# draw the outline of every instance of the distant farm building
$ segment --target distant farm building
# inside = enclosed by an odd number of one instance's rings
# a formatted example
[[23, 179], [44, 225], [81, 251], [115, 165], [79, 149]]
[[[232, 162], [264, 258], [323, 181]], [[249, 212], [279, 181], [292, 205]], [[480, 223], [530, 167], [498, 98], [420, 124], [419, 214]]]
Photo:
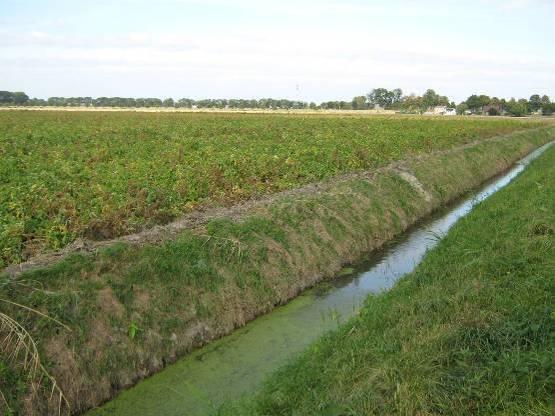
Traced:
[[445, 106], [436, 106], [434, 107], [429, 109], [425, 114], [429, 115], [433, 115], [440, 116], [438, 115], [445, 116], [452, 116], [456, 115], [456, 109]]

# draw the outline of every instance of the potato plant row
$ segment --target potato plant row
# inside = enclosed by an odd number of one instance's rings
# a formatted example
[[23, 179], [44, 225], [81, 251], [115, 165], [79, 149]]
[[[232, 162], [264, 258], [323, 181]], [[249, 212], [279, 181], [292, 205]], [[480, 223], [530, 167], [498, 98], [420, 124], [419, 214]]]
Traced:
[[541, 125], [539, 121], [506, 119], [432, 118], [385, 116], [246, 114], [98, 112], [48, 112], [4, 111], [0, 114], [0, 266], [16, 263], [43, 251], [60, 249], [80, 237], [104, 239], [132, 232], [147, 226], [168, 222], [182, 214], [206, 205], [228, 204], [256, 196], [288, 189], [343, 173], [371, 169], [395, 160], [452, 147], [480, 139]]

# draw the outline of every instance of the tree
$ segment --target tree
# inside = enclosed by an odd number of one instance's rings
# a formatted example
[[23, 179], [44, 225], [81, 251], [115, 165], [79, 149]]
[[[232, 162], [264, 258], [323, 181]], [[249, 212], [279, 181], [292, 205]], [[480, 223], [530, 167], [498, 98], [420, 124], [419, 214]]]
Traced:
[[505, 105], [504, 100], [501, 100], [497, 97], [492, 97], [490, 100], [489, 105], [493, 107], [496, 111], [497, 113], [495, 114], [491, 114], [488, 110], [488, 114], [491, 115], [499, 115], [504, 109]]
[[402, 90], [399, 88], [397, 88], [392, 91], [391, 90], [392, 97], [392, 101], [391, 106], [395, 108], [399, 108], [402, 102], [403, 94]]
[[481, 112], [482, 108], [482, 101], [478, 95], [474, 94], [467, 98], [466, 102], [465, 102], [469, 110], [475, 113], [480, 112]]
[[532, 112], [538, 111], [541, 107], [542, 106], [542, 102], [541, 98], [539, 94], [533, 94], [535, 95], [531, 95], [529, 100], [528, 101], [528, 106]]
[[158, 98], [146, 98], [145, 101], [145, 107], [158, 107], [162, 106], [162, 101]]
[[543, 95], [541, 98], [541, 109], [542, 115], [545, 115], [549, 116], [553, 114], [555, 106], [547, 95]]
[[6, 104], [21, 105], [29, 103], [29, 97], [23, 92], [0, 91], [0, 104]]
[[468, 106], [465, 102], [461, 102], [458, 106], [455, 107], [458, 115], [464, 115], [467, 110], [468, 110]]
[[172, 98], [168, 98], [164, 100], [162, 104], [164, 108], [165, 107], [174, 107], [175, 105], [174, 100]]
[[371, 92], [367, 94], [367, 99], [369, 104], [376, 106], [377, 105], [383, 108], [389, 108], [393, 101], [393, 93], [385, 88], [375, 88]]
[[439, 105], [440, 101], [440, 96], [432, 89], [428, 89], [424, 94], [422, 97], [422, 104], [423, 106], [426, 110], [437, 105]]
[[48, 105], [51, 106], [65, 106], [66, 104], [66, 99], [63, 97], [49, 97], [47, 101]]
[[47, 104], [46, 100], [42, 99], [41, 99], [34, 98], [30, 99], [28, 104], [31, 106], [46, 106]]
[[367, 108], [366, 97], [367, 96], [357, 96], [353, 98], [352, 103], [352, 108], [356, 110], [360, 110], [365, 109]]
[[530, 111], [534, 112], [538, 111], [541, 107], [542, 105], [542, 101], [539, 94], [535, 94], [529, 97], [528, 104]]
[[481, 104], [482, 112], [484, 107], [490, 104], [491, 102], [491, 98], [488, 96], [483, 94], [479, 96], [479, 99]]
[[485, 95], [480, 95], [472, 94], [466, 101], [466, 103], [469, 109], [474, 113], [481, 113], [483, 112], [483, 108], [491, 103], [491, 99], [489, 96]]
[[118, 97], [109, 97], [107, 101], [107, 105], [111, 107], [125, 107], [126, 105], [126, 101], [124, 98]]
[[548, 104], [542, 104], [541, 111], [542, 109], [542, 115], [546, 116], [550, 116], [553, 114], [554, 110], [555, 104], [550, 103]]
[[0, 104], [12, 104], [13, 102], [13, 93], [9, 91], [0, 91]]
[[366, 97], [369, 105], [377, 106], [377, 105], [383, 108], [400, 108], [403, 100], [403, 94], [402, 90], [398, 88], [391, 90], [391, 91], [385, 88], [376, 88], [371, 91]]
[[530, 108], [528, 100], [527, 100], [523, 98], [521, 99], [519, 99], [518, 102], [520, 104], [525, 108], [525, 114], [530, 114]]
[[411, 95], [403, 97], [403, 99], [401, 105], [401, 109], [407, 112], [412, 113], [417, 113], [415, 112], [421, 113], [423, 105], [422, 104], [422, 97], [411, 94]]
[[520, 117], [526, 115], [528, 110], [527, 105], [527, 100], [520, 100], [517, 102], [514, 98], [510, 98], [512, 99], [508, 101], [506, 105], [507, 113], [511, 115], [516, 117]]
[[187, 108], [191, 108], [193, 104], [193, 100], [185, 98], [181, 98], [183, 99], [179, 99], [176, 104], [176, 107]]

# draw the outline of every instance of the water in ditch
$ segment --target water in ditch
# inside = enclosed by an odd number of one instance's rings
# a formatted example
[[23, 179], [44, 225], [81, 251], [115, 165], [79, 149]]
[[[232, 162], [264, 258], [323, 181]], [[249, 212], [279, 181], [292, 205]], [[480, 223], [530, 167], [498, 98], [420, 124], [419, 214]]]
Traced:
[[93, 411], [88, 415], [167, 415], [192, 416], [209, 414], [224, 401], [235, 399], [254, 390], [268, 374], [306, 347], [324, 333], [355, 314], [367, 295], [389, 289], [401, 276], [412, 271], [428, 250], [434, 247], [457, 220], [469, 213], [475, 205], [506, 185], [524, 169], [529, 162], [539, 156], [553, 142], [536, 150], [517, 163], [507, 172], [484, 184], [480, 190], [449, 206], [420, 222], [382, 249], [371, 253], [347, 275], [307, 291], [284, 306], [277, 308], [268, 314], [260, 317], [229, 335], [192, 353], [130, 389], [125, 391], [99, 409]]

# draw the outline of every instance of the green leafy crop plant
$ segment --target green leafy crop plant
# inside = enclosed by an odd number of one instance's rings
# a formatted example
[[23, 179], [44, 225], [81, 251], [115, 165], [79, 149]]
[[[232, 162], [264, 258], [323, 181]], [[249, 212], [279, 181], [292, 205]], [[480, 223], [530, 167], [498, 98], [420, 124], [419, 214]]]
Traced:
[[479, 139], [540, 126], [541, 122], [500, 119], [487, 119], [345, 116], [328, 115], [218, 114], [108, 113], [3, 111], [0, 115], [0, 267], [19, 262], [44, 251], [60, 249], [80, 237], [104, 239], [126, 234], [156, 224], [166, 223], [179, 216], [200, 207], [229, 204], [257, 196], [277, 192], [344, 173], [374, 168], [395, 160], [449, 148]]

